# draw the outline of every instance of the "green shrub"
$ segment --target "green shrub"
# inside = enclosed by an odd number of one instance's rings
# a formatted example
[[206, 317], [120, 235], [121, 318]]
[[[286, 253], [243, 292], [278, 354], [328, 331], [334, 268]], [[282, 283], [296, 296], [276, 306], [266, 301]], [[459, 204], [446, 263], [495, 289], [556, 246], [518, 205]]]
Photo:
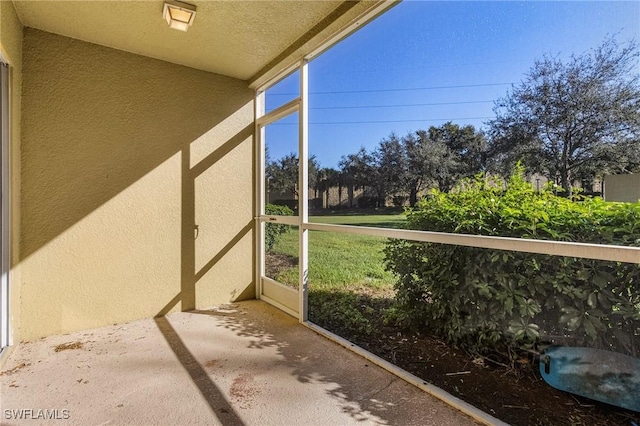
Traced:
[[[291, 228], [287, 225], [274, 223], [265, 223], [265, 250], [267, 251], [271, 250], [278, 240], [281, 235], [287, 232]], [[293, 211], [287, 206], [270, 204], [265, 204], [265, 214], [270, 215], [290, 216], [293, 215]]]
[[[390, 240], [385, 249], [385, 266], [397, 275], [397, 307], [409, 322], [439, 334], [454, 343], [478, 352], [490, 350], [500, 343], [527, 347], [541, 338], [620, 351], [637, 356], [640, 351], [640, 265], [623, 263], [398, 240]], [[517, 168], [505, 189], [482, 176], [466, 181], [452, 193], [434, 192], [407, 213], [406, 227], [411, 229], [458, 233], [634, 246], [640, 246], [640, 204], [605, 202], [598, 198], [568, 199], [554, 196], [550, 186], [538, 193], [524, 180], [522, 168]]]

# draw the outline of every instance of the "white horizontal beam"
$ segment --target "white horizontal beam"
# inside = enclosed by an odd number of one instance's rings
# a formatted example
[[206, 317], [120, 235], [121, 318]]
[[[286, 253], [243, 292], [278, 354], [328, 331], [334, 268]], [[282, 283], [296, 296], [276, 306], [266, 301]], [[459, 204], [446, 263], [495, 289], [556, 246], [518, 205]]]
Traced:
[[300, 98], [299, 97], [289, 102], [266, 114], [261, 117], [257, 118], [256, 124], [261, 127], [275, 122], [287, 116], [299, 111]]
[[259, 79], [249, 85], [249, 89], [255, 89], [261, 91], [266, 91], [276, 84], [288, 77], [296, 71], [299, 67], [300, 60], [298, 60], [284, 68], [264, 83], [262, 84], [258, 83], [262, 79]]
[[296, 216], [288, 216], [268, 215], [264, 215], [260, 217], [260, 221], [267, 223], [274, 223], [290, 225], [298, 227], [300, 224], [300, 219]]
[[640, 263], [640, 247], [632, 247], [583, 243], [527, 239], [521, 238], [486, 236], [423, 231], [341, 225], [307, 223], [302, 225], [303, 229], [366, 235], [398, 239], [482, 248], [572, 257], [632, 263]]

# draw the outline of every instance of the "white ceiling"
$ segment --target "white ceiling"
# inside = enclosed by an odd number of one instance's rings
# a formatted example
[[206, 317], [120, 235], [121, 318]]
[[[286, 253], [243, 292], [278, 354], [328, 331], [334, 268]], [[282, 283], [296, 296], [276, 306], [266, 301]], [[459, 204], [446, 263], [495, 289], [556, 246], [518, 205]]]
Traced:
[[344, 23], [374, 6], [375, 2], [350, 3], [346, 8], [341, 0], [305, 1], [220, 1], [192, 0], [187, 2], [197, 5], [197, 12], [193, 26], [186, 33], [170, 29], [162, 17], [163, 1], [150, 0], [146, 1], [60, 1], [56, 0], [36, 1], [13, 0], [23, 25], [89, 42], [241, 79], [249, 80], [269, 65], [282, 58], [282, 53], [294, 49], [307, 34], [319, 31], [338, 22]]

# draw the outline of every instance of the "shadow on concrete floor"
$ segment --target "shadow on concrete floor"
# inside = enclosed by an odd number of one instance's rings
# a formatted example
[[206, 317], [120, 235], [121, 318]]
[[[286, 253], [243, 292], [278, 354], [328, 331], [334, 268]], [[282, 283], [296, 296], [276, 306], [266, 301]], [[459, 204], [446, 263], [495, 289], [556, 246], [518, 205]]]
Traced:
[[[475, 424], [470, 418], [355, 354], [302, 326], [292, 317], [260, 301], [248, 301], [198, 311], [175, 313], [162, 317], [47, 338], [17, 346], [0, 373], [0, 412], [3, 424], [33, 424], [34, 410], [67, 410], [69, 418], [62, 421], [39, 418], [37, 424], [106, 424], [147, 425], [151, 424], [256, 425], [456, 425]], [[32, 409], [31, 420], [25, 417], [25, 409]]]

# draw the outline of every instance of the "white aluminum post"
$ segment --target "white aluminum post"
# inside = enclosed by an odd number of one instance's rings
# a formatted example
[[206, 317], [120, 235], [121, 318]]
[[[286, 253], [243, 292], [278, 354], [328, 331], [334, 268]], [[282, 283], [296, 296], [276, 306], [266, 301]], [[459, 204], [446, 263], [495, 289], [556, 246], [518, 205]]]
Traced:
[[10, 120], [9, 101], [9, 68], [0, 54], [0, 123], [0, 141], [1, 145], [0, 162], [0, 171], [2, 175], [0, 209], [1, 218], [0, 223], [0, 242], [1, 246], [0, 267], [0, 350], [11, 344], [9, 317], [9, 282], [10, 260], [10, 229], [9, 225], [10, 215], [9, 203], [10, 197], [10, 154], [9, 150], [10, 142], [9, 124]]
[[265, 203], [265, 130], [263, 125], [259, 123], [259, 119], [265, 115], [265, 95], [264, 91], [256, 91], [254, 110], [255, 121], [255, 135], [254, 139], [255, 143], [255, 204], [254, 208], [255, 216], [255, 269], [254, 276], [256, 299], [260, 299], [262, 294], [262, 277], [264, 273], [264, 224], [260, 219], [265, 213], [264, 209]]
[[300, 225], [298, 229], [299, 235], [299, 316], [300, 322], [306, 322], [308, 318], [307, 307], [308, 287], [308, 239], [309, 231], [304, 227], [308, 222], [308, 191], [309, 193], [308, 164], [309, 159], [308, 150], [308, 64], [307, 60], [303, 60], [300, 64], [300, 92], [299, 115], [299, 198], [298, 209]]

